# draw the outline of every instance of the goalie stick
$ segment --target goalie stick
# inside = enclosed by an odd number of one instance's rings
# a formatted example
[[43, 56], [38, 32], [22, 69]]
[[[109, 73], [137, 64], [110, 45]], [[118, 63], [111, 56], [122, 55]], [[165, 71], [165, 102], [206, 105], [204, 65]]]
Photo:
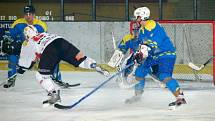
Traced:
[[188, 66], [194, 70], [199, 71], [203, 69], [209, 62], [211, 62], [214, 57], [212, 57], [208, 59], [205, 63], [200, 66], [200, 67], [190, 62], [189, 61]]
[[2, 52], [3, 44], [3, 40], [0, 40], [0, 55], [4, 55], [2, 56], [6, 55]]
[[104, 85], [115, 77], [119, 75], [121, 73], [126, 69], [133, 65], [135, 63], [130, 63], [132, 64], [127, 65], [125, 68], [118, 72], [113, 75], [106, 80], [91, 91], [77, 101], [73, 104], [71, 105], [63, 105], [58, 103], [54, 104], [54, 107], [58, 109], [71, 109], [80, 103], [82, 102], [80, 101], [82, 101], [91, 95]]

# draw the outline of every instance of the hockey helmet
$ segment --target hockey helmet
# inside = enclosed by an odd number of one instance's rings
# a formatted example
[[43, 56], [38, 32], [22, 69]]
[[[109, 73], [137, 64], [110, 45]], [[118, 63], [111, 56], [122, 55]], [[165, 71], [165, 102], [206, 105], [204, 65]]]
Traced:
[[134, 12], [134, 15], [136, 19], [139, 17], [141, 17], [142, 20], [146, 20], [149, 19], [150, 15], [150, 11], [149, 8], [145, 7], [139, 7], [141, 8], [137, 8]]
[[24, 7], [24, 12], [25, 14], [30, 13], [35, 13], [35, 9], [34, 6], [30, 5]]
[[27, 39], [31, 38], [37, 35], [38, 33], [37, 29], [35, 29], [37, 28], [32, 25], [28, 25], [28, 26], [24, 28], [24, 34], [26, 38]]

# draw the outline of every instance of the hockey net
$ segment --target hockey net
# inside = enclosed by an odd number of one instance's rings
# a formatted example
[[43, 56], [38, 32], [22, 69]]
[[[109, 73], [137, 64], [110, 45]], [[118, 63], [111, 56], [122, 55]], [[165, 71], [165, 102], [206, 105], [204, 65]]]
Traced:
[[214, 59], [209, 63], [202, 69], [198, 71], [192, 70], [194, 69], [189, 68], [188, 63], [191, 62], [200, 67], [203, 64], [210, 58], [214, 56], [215, 50], [214, 51], [215, 33], [215, 21], [160, 21], [169, 36], [173, 42], [175, 47], [176, 47], [177, 57], [176, 64], [174, 70], [174, 77], [179, 80], [188, 81], [201, 82], [199, 81], [210, 82], [214, 84], [215, 84], [215, 76], [214, 78], [215, 69], [213, 68], [214, 62], [215, 64]]

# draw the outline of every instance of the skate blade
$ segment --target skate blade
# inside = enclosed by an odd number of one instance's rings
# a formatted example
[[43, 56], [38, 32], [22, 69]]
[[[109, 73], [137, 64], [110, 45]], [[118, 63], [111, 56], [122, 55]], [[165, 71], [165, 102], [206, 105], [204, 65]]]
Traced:
[[167, 109], [174, 111], [174, 110], [178, 110], [182, 108], [182, 107], [185, 108], [187, 106], [184, 104], [177, 106], [169, 106], [169, 108]]
[[135, 104], [141, 102], [141, 99], [126, 99], [125, 102], [125, 104]]
[[169, 106], [168, 110], [173, 110], [171, 111], [176, 110], [176, 106]]

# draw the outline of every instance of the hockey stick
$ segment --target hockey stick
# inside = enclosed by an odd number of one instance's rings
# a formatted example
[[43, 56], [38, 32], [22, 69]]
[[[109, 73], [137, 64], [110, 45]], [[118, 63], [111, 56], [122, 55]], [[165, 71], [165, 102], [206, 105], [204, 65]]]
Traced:
[[189, 61], [188, 66], [194, 70], [199, 71], [203, 69], [209, 62], [211, 62], [214, 57], [212, 57], [205, 62], [205, 63], [200, 66], [200, 67], [190, 62]]
[[73, 87], [80, 86], [80, 83], [71, 84], [69, 83], [65, 83], [61, 85], [58, 84], [60, 87], [65, 88]]
[[7, 81], [2, 81], [4, 82], [0, 83], [0, 86], [4, 85], [6, 82]]
[[159, 81], [159, 80], [155, 75], [151, 74], [149, 74], [149, 75], [154, 82], [158, 83], [158, 85], [162, 88], [166, 88], [166, 84], [162, 83], [164, 82]]
[[119, 66], [124, 56], [123, 52], [117, 49], [116, 42], [114, 37], [114, 33], [112, 31], [111, 35], [112, 33], [112, 41], [114, 49], [114, 53], [107, 64], [111, 67], [113, 67], [114, 68]]
[[3, 55], [2, 49], [3, 47], [3, 42], [4, 41], [0, 40], [0, 55]]
[[115, 33], [111, 32], [112, 36], [112, 38], [114, 49], [115, 51], [117, 49], [116, 45], [115, 36], [114, 38], [114, 34]]
[[78, 101], [71, 105], [66, 105], [68, 106], [59, 104], [58, 103], [54, 104], [54, 107], [60, 109], [71, 109], [80, 103], [82, 102], [80, 101], [82, 101], [91, 95], [104, 85], [118, 75], [128, 68], [134, 64], [135, 63], [130, 63], [132, 64], [127, 65], [125, 68], [118, 72], [113, 75], [106, 80], [91, 91], [87, 94], [78, 100]]

